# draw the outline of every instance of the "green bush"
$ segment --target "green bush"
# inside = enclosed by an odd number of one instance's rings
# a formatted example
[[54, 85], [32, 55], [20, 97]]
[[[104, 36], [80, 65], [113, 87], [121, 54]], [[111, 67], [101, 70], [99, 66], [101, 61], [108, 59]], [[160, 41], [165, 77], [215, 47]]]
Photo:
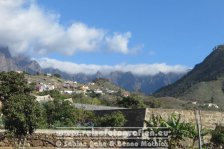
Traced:
[[103, 116], [97, 118], [96, 126], [97, 125], [99, 127], [120, 127], [124, 126], [124, 125], [126, 122], [126, 120], [123, 114], [119, 111], [120, 112], [114, 112], [111, 114], [106, 114]]
[[56, 78], [61, 78], [61, 75], [59, 74], [55, 74], [52, 76], [58, 77]]
[[212, 133], [211, 142], [217, 147], [222, 147], [220, 146], [224, 147], [224, 127], [220, 126], [216, 126], [216, 128]]
[[117, 105], [122, 106], [120, 107], [133, 108], [145, 108], [145, 105], [142, 99], [141, 99], [137, 96], [129, 96], [127, 97], [123, 97], [122, 99], [117, 101]]
[[54, 99], [54, 101], [50, 101], [46, 103], [43, 105], [45, 109], [45, 115], [47, 123], [49, 127], [66, 127], [64, 126], [70, 127], [75, 126], [76, 122], [75, 114], [75, 110], [70, 104], [68, 101], [58, 100], [60, 99]]
[[82, 94], [74, 94], [72, 98], [73, 98], [73, 102], [78, 103], [87, 104], [98, 105], [102, 105], [102, 101], [103, 102], [101, 99], [89, 97], [90, 96], [86, 96]]

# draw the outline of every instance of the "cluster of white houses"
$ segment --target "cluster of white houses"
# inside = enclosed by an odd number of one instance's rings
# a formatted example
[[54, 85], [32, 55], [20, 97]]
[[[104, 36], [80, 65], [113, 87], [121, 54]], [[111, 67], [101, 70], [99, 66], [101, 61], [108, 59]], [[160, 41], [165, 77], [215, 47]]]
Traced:
[[54, 85], [50, 83], [46, 84], [41, 82], [42, 83], [37, 84], [36, 86], [36, 90], [39, 92], [48, 91], [56, 89], [55, 88], [55, 86]]
[[[79, 84], [75, 81], [76, 82], [70, 81], [65, 81], [62, 86], [63, 87], [58, 88], [58, 87], [51, 83], [47, 83], [41, 82], [37, 83], [35, 87], [37, 92], [52, 91], [50, 90], [58, 89], [61, 93], [70, 94], [83, 94], [85, 95], [89, 93], [94, 93], [99, 95], [110, 94], [114, 94], [118, 92], [119, 91], [112, 90], [107, 88], [101, 87], [95, 88], [97, 87], [92, 87], [96, 84], [93, 82], [91, 82], [85, 85], [77, 85]], [[125, 92], [124, 91], [124, 96], [129, 96], [129, 93]]]
[[191, 103], [194, 105], [200, 105], [204, 107], [211, 108], [219, 109], [219, 106], [217, 104], [213, 103], [207, 103], [201, 104], [196, 102], [198, 101], [195, 101]]

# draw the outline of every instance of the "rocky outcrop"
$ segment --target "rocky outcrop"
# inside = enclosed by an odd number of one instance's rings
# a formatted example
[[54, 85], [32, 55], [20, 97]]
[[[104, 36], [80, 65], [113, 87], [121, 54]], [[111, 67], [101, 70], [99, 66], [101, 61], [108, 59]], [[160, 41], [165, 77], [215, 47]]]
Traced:
[[29, 73], [33, 74], [37, 72], [41, 72], [41, 68], [39, 64], [34, 60], [32, 60], [28, 57], [22, 56], [12, 57], [10, 53], [8, 48], [6, 47], [1, 47], [0, 45], [0, 71], [16, 71], [20, 70], [21, 71], [25, 71]]
[[9, 52], [8, 48], [6, 47], [0, 47], [0, 71], [9, 71], [16, 70], [18, 69], [16, 65], [16, 64], [12, 58], [10, 53]]

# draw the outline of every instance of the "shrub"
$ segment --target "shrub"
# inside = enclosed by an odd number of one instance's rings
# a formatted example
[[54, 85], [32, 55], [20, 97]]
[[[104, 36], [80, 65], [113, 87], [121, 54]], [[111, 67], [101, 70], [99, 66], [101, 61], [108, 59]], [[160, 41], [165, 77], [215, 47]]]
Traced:
[[128, 108], [143, 108], [145, 107], [145, 103], [144, 105], [142, 98], [141, 100], [138, 96], [127, 96], [129, 97], [124, 97], [120, 100], [117, 101], [117, 105]]
[[101, 117], [98, 117], [96, 124], [99, 127], [120, 127], [124, 126], [124, 125], [126, 121], [126, 120], [123, 114], [119, 111], [120, 112], [114, 112], [111, 114], [107, 114]]
[[216, 147], [220, 146], [218, 147], [224, 147], [224, 127], [220, 126], [216, 126], [216, 128], [212, 133], [211, 141]]

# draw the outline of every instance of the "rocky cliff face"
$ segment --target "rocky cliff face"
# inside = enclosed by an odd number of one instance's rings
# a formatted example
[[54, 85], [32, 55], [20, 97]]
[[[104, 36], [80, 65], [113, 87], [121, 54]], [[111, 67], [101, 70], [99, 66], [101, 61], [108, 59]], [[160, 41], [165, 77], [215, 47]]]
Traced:
[[7, 47], [0, 47], [0, 71], [7, 71], [18, 70], [18, 69], [15, 62], [14, 61], [11, 56], [9, 52]]
[[41, 68], [39, 64], [34, 60], [32, 60], [28, 57], [20, 56], [18, 56], [14, 58], [14, 60], [16, 63], [18, 68], [21, 70], [28, 72], [32, 74], [34, 74], [38, 72], [41, 72]]
[[35, 61], [30, 59], [30, 58], [22, 56], [12, 57], [10, 53], [8, 48], [6, 47], [0, 47], [0, 71], [15, 71], [19, 70], [21, 71], [25, 71], [29, 73], [33, 74], [37, 72], [41, 72], [41, 68], [39, 64]]

